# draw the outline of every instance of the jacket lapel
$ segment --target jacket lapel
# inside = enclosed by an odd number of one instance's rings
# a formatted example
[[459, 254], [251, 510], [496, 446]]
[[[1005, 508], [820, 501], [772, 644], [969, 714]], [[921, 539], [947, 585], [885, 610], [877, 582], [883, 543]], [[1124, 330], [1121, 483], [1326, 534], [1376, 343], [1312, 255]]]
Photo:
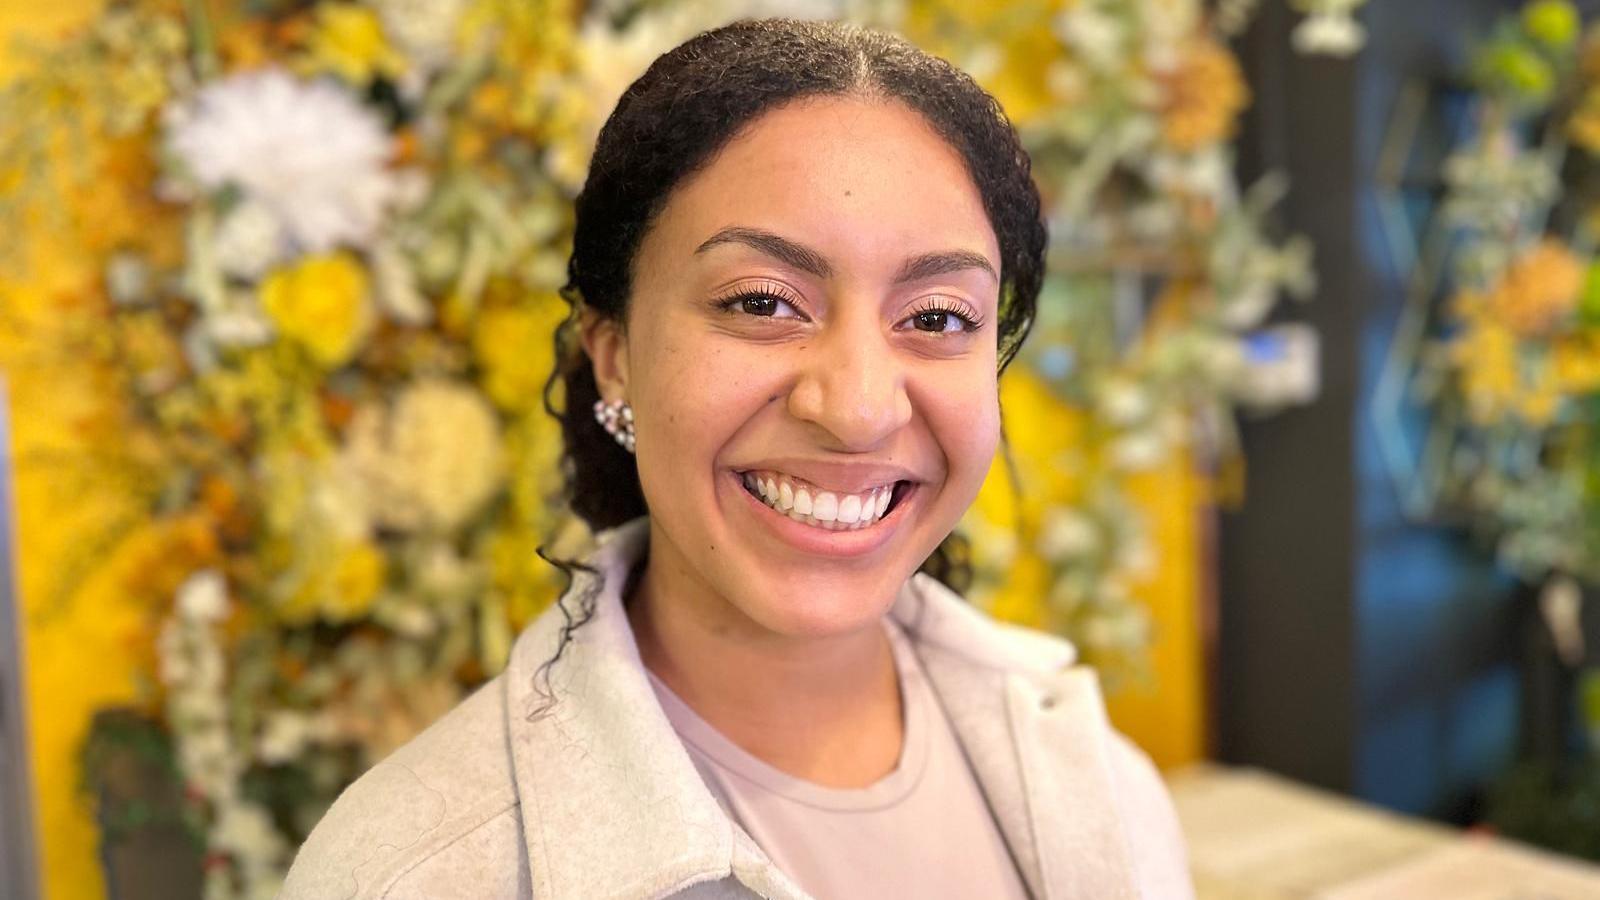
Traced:
[[[602, 578], [580, 571], [561, 601], [565, 609], [552, 609], [519, 637], [507, 670], [507, 714], [516, 789], [524, 809], [524, 837], [535, 897], [568, 900], [657, 898], [732, 876], [757, 887], [765, 897], [804, 898], [722, 810], [704, 784], [650, 689], [620, 598], [620, 590], [647, 537], [645, 519], [606, 533], [591, 563]], [[593, 603], [593, 617], [575, 630], [558, 663], [548, 668], [552, 705], [545, 700], [542, 664], [554, 656], [569, 615], [580, 618], [585, 598]]]
[[1075, 650], [1065, 641], [992, 621], [928, 576], [917, 575], [897, 603], [893, 613], [913, 634], [919, 655], [1033, 897], [1043, 900], [1115, 900], [1139, 897], [1113, 781], [1109, 728], [1094, 671], [1074, 664]]

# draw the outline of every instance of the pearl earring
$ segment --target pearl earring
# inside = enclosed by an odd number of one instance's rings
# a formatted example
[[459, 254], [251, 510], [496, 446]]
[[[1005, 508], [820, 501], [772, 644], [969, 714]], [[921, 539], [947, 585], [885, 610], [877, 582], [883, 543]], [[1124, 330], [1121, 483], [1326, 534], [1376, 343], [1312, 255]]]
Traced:
[[631, 453], [635, 453], [635, 437], [632, 407], [625, 401], [619, 400], [611, 403], [596, 399], [594, 406], [594, 412], [597, 422], [616, 439], [619, 445]]

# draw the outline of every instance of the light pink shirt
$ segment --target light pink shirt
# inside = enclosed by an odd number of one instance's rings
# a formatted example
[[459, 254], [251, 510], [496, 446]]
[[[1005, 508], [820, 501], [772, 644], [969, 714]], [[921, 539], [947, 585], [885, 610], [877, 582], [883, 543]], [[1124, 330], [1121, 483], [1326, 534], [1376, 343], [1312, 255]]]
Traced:
[[649, 678], [662, 707], [711, 793], [783, 871], [817, 900], [848, 900], [900, 896], [924, 898], [1027, 898], [1027, 891], [962, 750], [900, 626], [884, 618], [893, 651], [905, 714], [903, 749], [896, 768], [874, 784], [860, 789], [829, 788], [786, 774], [741, 749], [702, 719], [651, 672]]

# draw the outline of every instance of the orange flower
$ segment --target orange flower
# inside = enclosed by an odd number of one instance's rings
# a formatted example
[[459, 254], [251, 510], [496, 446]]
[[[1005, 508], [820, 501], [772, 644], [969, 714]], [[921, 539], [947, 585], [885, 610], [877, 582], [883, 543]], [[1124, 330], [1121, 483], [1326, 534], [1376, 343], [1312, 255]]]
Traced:
[[273, 57], [273, 26], [267, 22], [259, 19], [251, 19], [234, 24], [223, 31], [219, 40], [219, 52], [228, 71], [243, 71], [258, 68], [271, 62]]
[[1227, 139], [1232, 135], [1236, 117], [1250, 101], [1250, 95], [1237, 62], [1225, 46], [1210, 38], [1198, 37], [1187, 42], [1180, 64], [1162, 78], [1167, 93], [1162, 113], [1164, 138], [1174, 149], [1187, 152]]
[[1584, 282], [1583, 263], [1559, 241], [1546, 239], [1512, 263], [1500, 285], [1492, 292], [1488, 300], [1489, 313], [1514, 332], [1523, 336], [1538, 336], [1546, 334], [1568, 317], [1576, 308]]

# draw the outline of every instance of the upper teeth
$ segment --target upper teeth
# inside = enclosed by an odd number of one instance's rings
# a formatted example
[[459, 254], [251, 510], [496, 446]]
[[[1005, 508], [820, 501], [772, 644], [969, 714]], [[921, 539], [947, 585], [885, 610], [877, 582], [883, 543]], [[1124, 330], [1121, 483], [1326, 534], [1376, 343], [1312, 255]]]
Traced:
[[832, 530], [856, 529], [868, 526], [883, 516], [892, 498], [893, 484], [883, 485], [861, 493], [847, 494], [824, 490], [776, 472], [748, 472], [743, 475], [744, 485], [774, 509], [798, 521]]

